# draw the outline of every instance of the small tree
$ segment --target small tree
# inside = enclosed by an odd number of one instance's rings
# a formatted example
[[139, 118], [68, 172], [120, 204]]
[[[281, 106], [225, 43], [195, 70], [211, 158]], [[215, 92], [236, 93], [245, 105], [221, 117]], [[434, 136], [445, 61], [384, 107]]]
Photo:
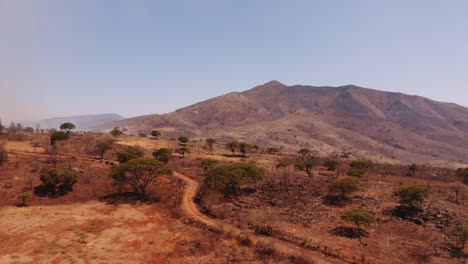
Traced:
[[319, 159], [318, 151], [312, 150], [306, 148], [302, 148], [298, 153], [298, 155], [295, 162], [295, 168], [300, 171], [306, 172], [309, 178], [312, 177], [312, 171], [313, 167], [315, 167]]
[[23, 199], [22, 200], [21, 206], [27, 206], [26, 201], [26, 199], [30, 197], [32, 195], [28, 192], [24, 192], [19, 194], [19, 198]]
[[6, 128], [3, 126], [1, 119], [0, 121], [0, 134], [2, 134], [4, 129]]
[[172, 149], [166, 148], [159, 148], [161, 149], [156, 149], [152, 154], [155, 159], [166, 164], [169, 162], [172, 157]]
[[372, 160], [353, 160], [350, 165], [352, 169], [361, 169], [365, 170], [372, 169], [374, 165], [373, 164]]
[[458, 250], [463, 250], [467, 241], [468, 241], [468, 224], [463, 224], [461, 225], [457, 225], [448, 230], [448, 235], [455, 240], [457, 244]]
[[158, 138], [162, 135], [160, 131], [156, 130], [153, 130], [151, 133], [151, 135], [156, 139], [160, 139]]
[[413, 185], [400, 189], [394, 193], [394, 194], [400, 198], [400, 204], [403, 205], [408, 206], [411, 208], [419, 208], [425, 199], [429, 196], [430, 192], [431, 191], [429, 187], [422, 185]]
[[370, 212], [367, 211], [363, 209], [355, 209], [348, 211], [341, 215], [341, 219], [342, 219], [346, 221], [351, 222], [355, 224], [360, 235], [362, 232], [361, 225], [366, 224], [364, 225], [369, 225], [375, 222], [376, 220], [375, 216]]
[[119, 127], [115, 127], [111, 130], [110, 134], [115, 137], [118, 137], [124, 134], [123, 129], [122, 131]]
[[207, 160], [203, 160], [200, 164], [201, 169], [202, 167], [203, 173], [205, 173], [210, 170], [217, 164], [219, 163], [219, 161], [211, 159], [205, 159]]
[[71, 130], [75, 129], [76, 127], [73, 123], [69, 122], [68, 122], [61, 124], [59, 128], [61, 129], [59, 130], [65, 130], [66, 132], [66, 133], [70, 134]]
[[236, 150], [239, 146], [239, 142], [235, 141], [231, 141], [226, 144], [226, 148], [230, 150], [232, 152], [232, 156], [235, 156], [235, 152]]
[[462, 178], [462, 182], [466, 185], [468, 185], [468, 168], [458, 168], [456, 172], [458, 176]]
[[250, 144], [243, 142], [239, 142], [239, 150], [242, 154], [242, 157], [246, 158], [249, 151], [250, 150], [254, 148], [254, 146]]
[[114, 141], [115, 140], [107, 139], [100, 139], [102, 140], [98, 140], [96, 143], [95, 149], [96, 153], [100, 155], [101, 159], [104, 159], [104, 156], [107, 151], [112, 149]]
[[180, 147], [175, 150], [176, 152], [182, 156], [183, 159], [185, 156], [185, 154], [190, 153], [190, 149], [186, 146], [185, 145], [181, 145]]
[[206, 145], [207, 145], [210, 152], [214, 151], [213, 150], [214, 143], [215, 145], [217, 141], [215, 141], [217, 140], [213, 138], [209, 138], [207, 139], [206, 140]]
[[70, 138], [69, 134], [61, 131], [56, 131], [55, 133], [54, 131], [50, 137], [50, 141], [52, 146], [56, 144], [58, 142], [64, 141], [69, 139]]
[[185, 145], [189, 142], [189, 138], [187, 136], [183, 135], [178, 138], [178, 139], [181, 145]]
[[0, 142], [0, 166], [7, 161], [8, 161], [8, 155], [5, 145], [6, 147], [6, 143], [4, 142]]
[[140, 158], [136, 159], [133, 159], [125, 163], [118, 165], [116, 169], [111, 173], [110, 177], [117, 181], [121, 183], [127, 183], [134, 189], [135, 193], [139, 195], [142, 200], [146, 200], [147, 198], [146, 189], [148, 185], [152, 183], [156, 180], [158, 176], [163, 175], [172, 175], [172, 171], [168, 168], [161, 162], [153, 159], [145, 159]]
[[412, 176], [415, 177], [416, 175], [416, 173], [417, 165], [413, 163], [414, 164], [409, 165], [408, 168]]
[[8, 132], [13, 133], [17, 131], [17, 128], [15, 123], [13, 122], [11, 122], [9, 128], [8, 127]]
[[133, 159], [139, 158], [143, 157], [144, 153], [141, 147], [135, 146], [131, 147], [129, 147], [125, 150], [117, 153], [117, 160], [121, 163], [125, 163]]
[[331, 183], [328, 188], [330, 196], [331, 195], [338, 195], [340, 199], [341, 200], [345, 199], [347, 194], [348, 195], [358, 190], [359, 190], [359, 181], [356, 177], [344, 176], [343, 177], [339, 177], [333, 181]]
[[48, 192], [54, 194], [59, 191], [65, 193], [73, 190], [73, 186], [77, 181], [77, 175], [75, 171], [71, 169], [66, 168], [50, 167], [44, 167], [40, 173], [40, 179], [43, 185]]

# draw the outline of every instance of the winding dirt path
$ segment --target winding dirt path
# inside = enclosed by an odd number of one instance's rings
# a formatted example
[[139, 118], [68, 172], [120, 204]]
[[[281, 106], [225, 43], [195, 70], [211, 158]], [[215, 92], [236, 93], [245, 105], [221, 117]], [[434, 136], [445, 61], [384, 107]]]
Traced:
[[[185, 175], [174, 171], [174, 176], [184, 181], [185, 187], [181, 204], [181, 209], [187, 216], [208, 226], [218, 230], [222, 230], [226, 232], [230, 232], [235, 237], [237, 237], [243, 233], [241, 229], [233, 225], [227, 224], [222, 224], [222, 225], [215, 220], [201, 213], [194, 201], [199, 189], [199, 183]], [[299, 247], [293, 244], [273, 238], [254, 235], [250, 237], [254, 244], [261, 241], [273, 243], [277, 250], [287, 255], [299, 256], [311, 263], [321, 264], [336, 263], [324, 259], [323, 255], [317, 252]]]

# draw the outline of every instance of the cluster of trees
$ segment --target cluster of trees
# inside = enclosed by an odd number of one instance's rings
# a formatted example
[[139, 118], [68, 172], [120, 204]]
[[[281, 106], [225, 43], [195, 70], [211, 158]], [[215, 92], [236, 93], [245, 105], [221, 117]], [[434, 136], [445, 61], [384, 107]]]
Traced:
[[232, 156], [235, 156], [236, 151], [238, 151], [240, 152], [242, 157], [246, 158], [248, 153], [252, 150], [258, 150], [260, 146], [251, 144], [245, 142], [231, 141], [226, 144], [226, 148], [230, 150], [232, 152]]

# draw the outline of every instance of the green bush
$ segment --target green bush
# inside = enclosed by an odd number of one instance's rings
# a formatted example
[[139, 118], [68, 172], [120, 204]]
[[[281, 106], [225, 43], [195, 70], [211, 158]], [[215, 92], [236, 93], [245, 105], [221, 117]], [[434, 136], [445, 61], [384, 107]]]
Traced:
[[221, 165], [215, 167], [206, 172], [204, 182], [204, 186], [208, 189], [215, 190], [219, 191], [223, 193], [225, 197], [229, 197], [233, 195], [237, 195], [240, 188], [240, 185], [245, 184], [257, 183], [264, 177], [265, 171], [264, 169], [253, 164], [249, 163], [240, 162], [231, 164]]
[[353, 177], [359, 178], [359, 179], [363, 177], [366, 172], [365, 170], [361, 169], [352, 169], [348, 171], [347, 175]]
[[77, 181], [77, 175], [75, 171], [71, 169], [66, 168], [50, 167], [44, 167], [40, 172], [40, 179], [43, 185], [48, 192], [54, 194], [58, 192], [62, 192], [65, 193], [73, 190], [73, 186]]
[[172, 149], [166, 148], [162, 148], [154, 150], [152, 154], [155, 159], [166, 164], [169, 162], [172, 157]]
[[459, 225], [455, 226], [448, 230], [448, 235], [454, 239], [457, 243], [457, 245], [460, 250], [464, 249], [465, 245], [468, 240], [468, 224], [461, 224], [463, 225]]
[[341, 215], [341, 219], [345, 220], [346, 221], [354, 223], [359, 231], [361, 230], [361, 225], [365, 224], [368, 225], [375, 222], [376, 220], [375, 216], [370, 212], [367, 211], [363, 209], [353, 209]]
[[403, 205], [409, 206], [413, 208], [418, 208], [421, 204], [429, 195], [431, 191], [429, 187], [422, 185], [412, 185], [407, 187], [399, 189], [399, 190], [395, 192], [395, 195], [399, 197], [400, 199], [400, 204]]
[[359, 188], [359, 180], [355, 177], [346, 176], [342, 177], [339, 177], [331, 182], [331, 183], [328, 188], [329, 192], [329, 195], [337, 195], [341, 198], [339, 199], [344, 199], [347, 195], [352, 193], [358, 190]]
[[134, 147], [129, 147], [125, 150], [117, 153], [117, 160], [121, 163], [125, 163], [131, 160], [132, 159], [140, 158], [143, 157], [144, 153], [142, 148], [137, 146], [132, 146]]
[[323, 165], [326, 167], [327, 167], [328, 171], [335, 171], [337, 167], [339, 164], [339, 162], [335, 160], [326, 160]]
[[71, 136], [67, 133], [62, 131], [56, 131], [55, 133], [54, 131], [50, 137], [50, 139], [51, 145], [55, 145], [56, 142], [60, 141], [64, 141], [69, 139], [70, 137]]
[[372, 160], [353, 160], [350, 165], [352, 169], [361, 169], [365, 170], [374, 168], [373, 167], [373, 163]]

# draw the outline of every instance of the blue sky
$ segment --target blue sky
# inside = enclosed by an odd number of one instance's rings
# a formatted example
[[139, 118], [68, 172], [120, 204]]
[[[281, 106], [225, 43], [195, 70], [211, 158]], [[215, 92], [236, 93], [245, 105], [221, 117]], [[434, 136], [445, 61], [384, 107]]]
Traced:
[[115, 0], [0, 0], [0, 117], [4, 120], [32, 120], [46, 117], [115, 112], [128, 117], [137, 115], [168, 112], [187, 105], [232, 91], [241, 91], [272, 80], [277, 80], [287, 84], [329, 85], [334, 86], [353, 84], [376, 89], [421, 95], [437, 100], [454, 102], [468, 107], [468, 0], [368, 0], [337, 0], [333, 1], [295, 0], [288, 1], [266, 0], [119, 1]]

